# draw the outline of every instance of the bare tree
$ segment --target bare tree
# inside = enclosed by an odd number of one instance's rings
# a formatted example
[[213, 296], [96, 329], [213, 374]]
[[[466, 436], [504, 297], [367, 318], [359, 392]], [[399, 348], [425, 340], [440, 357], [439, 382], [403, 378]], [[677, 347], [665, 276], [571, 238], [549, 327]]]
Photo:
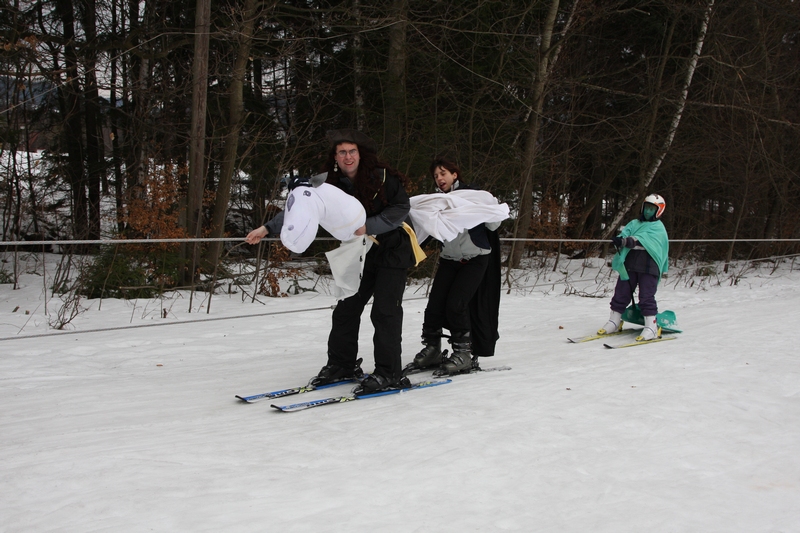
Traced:
[[[206, 118], [208, 83], [208, 60], [210, 32], [210, 0], [197, 0], [196, 7], [195, 32], [195, 44], [193, 62], [192, 105], [190, 154], [189, 159], [189, 179], [187, 195], [187, 205], [186, 228], [188, 234], [197, 237], [201, 236], [203, 214], [202, 213], [206, 165], [205, 141], [206, 133]], [[193, 278], [195, 273], [191, 273], [189, 278]]]
[[384, 143], [389, 149], [390, 153], [399, 155], [405, 123], [406, 95], [406, 73], [407, 51], [406, 43], [408, 0], [393, 0], [391, 7], [391, 25], [389, 31], [389, 54], [387, 60], [387, 77], [385, 115], [385, 128]]
[[[533, 77], [532, 104], [523, 159], [522, 174], [519, 185], [519, 212], [516, 220], [514, 234], [515, 238], [526, 238], [530, 227], [533, 199], [532, 194], [536, 160], [538, 155], [539, 137], [545, 96], [552, 71], [563, 42], [563, 38], [557, 43], [553, 43], [553, 36], [560, 4], [559, 0], [551, 0], [550, 6], [544, 22], [539, 47], [539, 62], [537, 71]], [[509, 259], [509, 266], [518, 267], [525, 245], [519, 241], [514, 241]], [[572, 5], [569, 17], [565, 25], [564, 34], [569, 30], [580, 0], [575, 0]]]
[[[231, 185], [238, 160], [239, 138], [244, 116], [243, 99], [243, 90], [246, 67], [248, 63], [254, 30], [256, 23], [259, 0], [245, 0], [241, 14], [241, 26], [234, 31], [238, 43], [228, 91], [229, 105], [227, 131], [224, 138], [224, 146], [211, 223], [211, 237], [224, 237], [225, 222], [229, 207], [231, 195]], [[220, 241], [210, 243], [205, 256], [208, 267], [213, 269], [217, 264], [222, 246]]]
[[636, 188], [636, 194], [631, 194], [621, 206], [617, 214], [603, 232], [603, 238], [608, 238], [615, 232], [624, 218], [630, 210], [632, 206], [642, 200], [646, 190], [650, 185], [658, 170], [671, 147], [683, 115], [692, 81], [705, 40], [715, 0], [707, 0], [704, 14], [694, 49], [686, 67], [685, 77], [675, 112], [672, 117], [666, 137], [659, 150], [655, 155], [646, 172], [642, 177]]

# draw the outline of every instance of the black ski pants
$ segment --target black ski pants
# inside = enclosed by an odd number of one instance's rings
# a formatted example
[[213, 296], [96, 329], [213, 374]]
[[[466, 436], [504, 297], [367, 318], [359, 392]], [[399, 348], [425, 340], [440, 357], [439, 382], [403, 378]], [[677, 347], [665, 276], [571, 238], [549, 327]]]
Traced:
[[373, 336], [375, 373], [388, 377], [399, 377], [402, 373], [401, 349], [403, 316], [402, 301], [406, 283], [407, 269], [376, 266], [372, 255], [368, 254], [358, 292], [354, 295], [338, 302], [332, 316], [332, 327], [328, 341], [328, 363], [348, 368], [353, 367], [357, 359], [359, 334], [361, 318], [365, 307], [371, 296], [373, 300], [370, 316], [375, 331]]
[[423, 327], [424, 331], [437, 330], [444, 327], [450, 330], [451, 336], [459, 336], [471, 330], [469, 304], [484, 276], [489, 262], [489, 255], [481, 255], [465, 262], [461, 262], [444, 259], [440, 259], [425, 311]]

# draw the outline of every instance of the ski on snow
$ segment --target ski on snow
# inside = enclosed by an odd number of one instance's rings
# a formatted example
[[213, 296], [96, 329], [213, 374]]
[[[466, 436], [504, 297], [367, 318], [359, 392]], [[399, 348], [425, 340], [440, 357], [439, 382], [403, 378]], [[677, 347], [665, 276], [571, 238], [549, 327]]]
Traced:
[[475, 368], [474, 367], [467, 371], [458, 373], [450, 374], [439, 368], [434, 369], [432, 368], [417, 368], [411, 363], [405, 367], [403, 371], [403, 375], [406, 376], [433, 370], [432, 376], [437, 378], [442, 377], [451, 377], [463, 375], [510, 370], [513, 368], [509, 366], [501, 366], [482, 368], [481, 367]]
[[475, 374], [488, 372], [503, 371], [511, 370], [512, 367], [503, 365], [505, 366], [501, 366], [482, 368], [473, 368], [468, 371], [452, 374], [450, 374], [443, 370], [435, 370], [432, 375], [436, 378]]
[[566, 339], [571, 343], [580, 343], [592, 341], [614, 336], [637, 333], [641, 332], [641, 328], [628, 328], [622, 330], [609, 333], [601, 334], [597, 334], [597, 333], [580, 337]]
[[[331, 383], [316, 386], [309, 384], [301, 386], [278, 390], [247, 396], [237, 395], [235, 397], [239, 400], [246, 403], [255, 403], [267, 399], [274, 399], [321, 390], [345, 384], [358, 383], [369, 375], [364, 373], [363, 377], [347, 379]], [[438, 370], [433, 373], [433, 378], [446, 378], [461, 375], [480, 373], [511, 370], [511, 366], [495, 366], [497, 367], [479, 368], [474, 368], [467, 372], [452, 375], [444, 374], [437, 374]], [[431, 369], [422, 369], [410, 368], [408, 364], [403, 375], [423, 372]]]
[[648, 340], [643, 340], [639, 341], [635, 340], [631, 342], [613, 345], [605, 343], [604, 347], [608, 349], [616, 349], [634, 347], [641, 346], [653, 343], [672, 340], [674, 340], [678, 337], [671, 336], [667, 337], [663, 336]]
[[[443, 377], [448, 377], [486, 372], [502, 371], [511, 370], [511, 366], [500, 366], [483, 368], [479, 366], [474, 366], [467, 371], [451, 374], [444, 371], [440, 368], [434, 368], [430, 367], [422, 368], [417, 367], [413, 362], [406, 365], [403, 370], [403, 375], [405, 376], [433, 370], [432, 376], [436, 378]], [[444, 350], [442, 353], [442, 358], [446, 357], [448, 350]]]
[[358, 395], [352, 394], [326, 398], [282, 406], [272, 404], [271, 407], [283, 412], [292, 412], [333, 404], [342, 403], [359, 400], [400, 393], [419, 389], [432, 387], [447, 384], [453, 380], [447, 379], [437, 379], [419, 382], [414, 384], [410, 387], [399, 389], [394, 389], [368, 394]]
[[335, 382], [317, 386], [309, 384], [302, 386], [262, 393], [249, 396], [245, 396], [235, 395], [236, 398], [246, 403], [254, 403], [266, 399], [275, 399], [292, 395], [301, 394], [349, 383], [355, 383], [368, 376], [365, 375], [361, 378], [354, 378], [337, 381]]

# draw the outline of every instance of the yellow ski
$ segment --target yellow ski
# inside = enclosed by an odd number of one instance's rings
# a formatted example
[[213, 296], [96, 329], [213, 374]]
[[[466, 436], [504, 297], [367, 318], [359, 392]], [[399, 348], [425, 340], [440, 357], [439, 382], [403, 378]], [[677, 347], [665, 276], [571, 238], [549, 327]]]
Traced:
[[658, 342], [672, 340], [674, 340], [678, 337], [671, 336], [667, 337], [664, 336], [656, 338], [650, 340], [634, 341], [627, 343], [616, 345], [604, 344], [605, 348], [612, 349], [624, 348], [644, 345]]

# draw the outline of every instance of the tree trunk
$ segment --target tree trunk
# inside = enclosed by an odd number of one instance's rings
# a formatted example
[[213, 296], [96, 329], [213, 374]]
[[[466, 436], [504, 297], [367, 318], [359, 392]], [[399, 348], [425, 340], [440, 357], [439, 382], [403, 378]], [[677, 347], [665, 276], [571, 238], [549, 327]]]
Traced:
[[684, 82], [676, 111], [673, 117], [665, 140], [652, 163], [637, 185], [636, 194], [628, 197], [620, 210], [613, 220], [606, 228], [603, 234], [603, 238], [609, 238], [617, 229], [624, 218], [628, 213], [632, 206], [643, 199], [645, 192], [652, 182], [660, 166], [670, 149], [682, 117], [688, 97], [688, 93], [704, 43], [715, 0], [708, 0], [705, 11], [699, 35], [695, 44], [695, 48], [687, 66], [686, 77]]
[[[128, 62], [123, 63], [123, 97], [126, 125], [123, 140], [125, 147], [125, 188], [127, 194], [140, 194], [146, 167], [144, 163], [144, 146], [147, 139], [143, 125], [146, 121], [148, 103], [149, 61], [135, 54], [131, 54]], [[128, 14], [130, 30], [130, 41], [134, 47], [139, 45], [142, 26], [139, 21], [140, 13], [139, 9], [140, 5], [140, 0], [128, 0]], [[127, 218], [127, 213], [121, 213], [122, 218]]]
[[397, 159], [402, 152], [402, 140], [405, 121], [406, 91], [406, 43], [408, 0], [394, 0], [391, 8], [392, 18], [395, 22], [389, 29], [389, 53], [387, 63], [387, 77], [385, 119], [385, 132], [384, 140], [386, 148]]
[[[651, 86], [651, 113], [644, 139], [639, 156], [640, 166], [639, 182], [644, 181], [646, 165], [650, 161], [652, 150], [651, 148], [659, 116], [659, 112], [664, 98], [661, 89], [663, 82], [663, 75], [667, 62], [672, 59], [670, 52], [672, 45], [672, 40], [677, 22], [680, 18], [675, 15], [669, 28], [656, 75]], [[606, 172], [598, 188], [592, 193], [575, 225], [575, 237], [579, 239], [585, 230], [587, 220], [591, 212], [600, 208], [608, 190], [616, 178], [615, 174], [611, 172]]]
[[[188, 236], [201, 237], [203, 198], [206, 166], [205, 149], [206, 119], [208, 79], [208, 65], [210, 18], [210, 0], [197, 0], [196, 5], [195, 36], [193, 63], [193, 91], [190, 139], [189, 178], [187, 196], [186, 229]], [[191, 272], [190, 279], [195, 275]]]
[[[771, 184], [768, 191], [768, 210], [761, 238], [781, 238], [780, 222], [787, 200], [790, 196], [789, 189], [791, 178], [783, 171], [771, 173]], [[763, 76], [764, 80], [763, 94], [770, 100], [765, 107], [772, 110], [771, 116], [777, 120], [784, 119], [784, 114], [780, 98], [776, 87], [768, 85], [775, 77], [766, 43], [766, 38], [756, 3], [752, 1], [753, 21], [758, 40], [764, 68]], [[777, 124], [768, 124], [763, 132], [756, 123], [757, 132], [762, 150], [773, 152], [773, 156], [777, 161], [777, 167], [782, 169], [787, 167], [784, 146], [785, 125]], [[763, 243], [760, 247], [760, 253], [764, 255], [768, 254], [770, 243]]]
[[602, 172], [600, 184], [590, 196], [586, 202], [580, 215], [575, 223], [573, 233], [573, 238], [580, 238], [585, 233], [590, 214], [601, 208], [602, 201], [606, 194], [606, 192], [613, 182], [616, 176], [613, 172], [609, 172], [604, 166], [598, 171]]
[[[232, 178], [236, 168], [240, 133], [243, 120], [243, 90], [245, 73], [250, 51], [257, 13], [258, 0], [245, 0], [242, 15], [242, 26], [238, 33], [240, 39], [236, 59], [232, 70], [231, 81], [229, 89], [229, 107], [228, 130], [225, 136], [220, 172], [211, 224], [211, 236], [217, 238], [224, 237], [225, 221], [229, 207]], [[207, 267], [213, 269], [219, 260], [223, 242], [210, 242], [205, 256]]]
[[361, 17], [360, 0], [353, 0], [353, 13], [356, 23], [356, 30], [353, 35], [353, 62], [355, 113], [356, 115], [356, 129], [363, 131], [366, 125], [366, 117], [365, 106], [362, 83], [363, 74], [362, 57], [362, 40], [360, 31], [357, 30], [361, 25]]
[[[518, 187], [520, 203], [513, 236], [518, 239], [526, 239], [531, 223], [533, 200], [533, 180], [537, 155], [538, 140], [545, 93], [550, 71], [550, 61], [557, 49], [550, 49], [560, 1], [556, 0], [551, 0], [550, 8], [546, 17], [539, 47], [539, 62], [532, 90], [533, 102], [523, 158], [522, 176]], [[516, 269], [519, 265], [525, 245], [524, 242], [514, 241], [509, 258], [509, 266]]]
[[[118, 82], [118, 74], [117, 49], [112, 48], [110, 52], [111, 59], [110, 64], [110, 106], [109, 117], [112, 147], [112, 156], [114, 171], [114, 192], [116, 212], [116, 228], [118, 233], [122, 233], [124, 229], [123, 217], [124, 203], [124, 196], [123, 179], [118, 122], [119, 113], [117, 108], [118, 96], [117, 90]], [[124, 27], [124, 22], [118, 22], [118, 12], [121, 16], [123, 11], [119, 10], [115, 0], [112, 4], [112, 32], [116, 34]]]
[[74, 15], [74, 7], [71, 0], [57, 0], [56, 9], [63, 26], [64, 52], [66, 79], [59, 90], [62, 97], [60, 101], [63, 123], [63, 137], [67, 155], [66, 176], [71, 188], [73, 236], [76, 239], [86, 239], [88, 235], [87, 187], [84, 173], [81, 116], [79, 96], [81, 90], [78, 74], [78, 60], [75, 46]]
[[84, 50], [85, 72], [85, 85], [84, 89], [85, 109], [87, 173], [89, 218], [88, 239], [100, 239], [101, 235], [100, 227], [101, 217], [100, 205], [101, 193], [101, 183], [104, 172], [103, 144], [101, 136], [101, 126], [99, 100], [96, 71], [97, 64], [96, 39], [96, 11], [95, 0], [82, 0], [82, 18], [86, 39], [86, 45]]

